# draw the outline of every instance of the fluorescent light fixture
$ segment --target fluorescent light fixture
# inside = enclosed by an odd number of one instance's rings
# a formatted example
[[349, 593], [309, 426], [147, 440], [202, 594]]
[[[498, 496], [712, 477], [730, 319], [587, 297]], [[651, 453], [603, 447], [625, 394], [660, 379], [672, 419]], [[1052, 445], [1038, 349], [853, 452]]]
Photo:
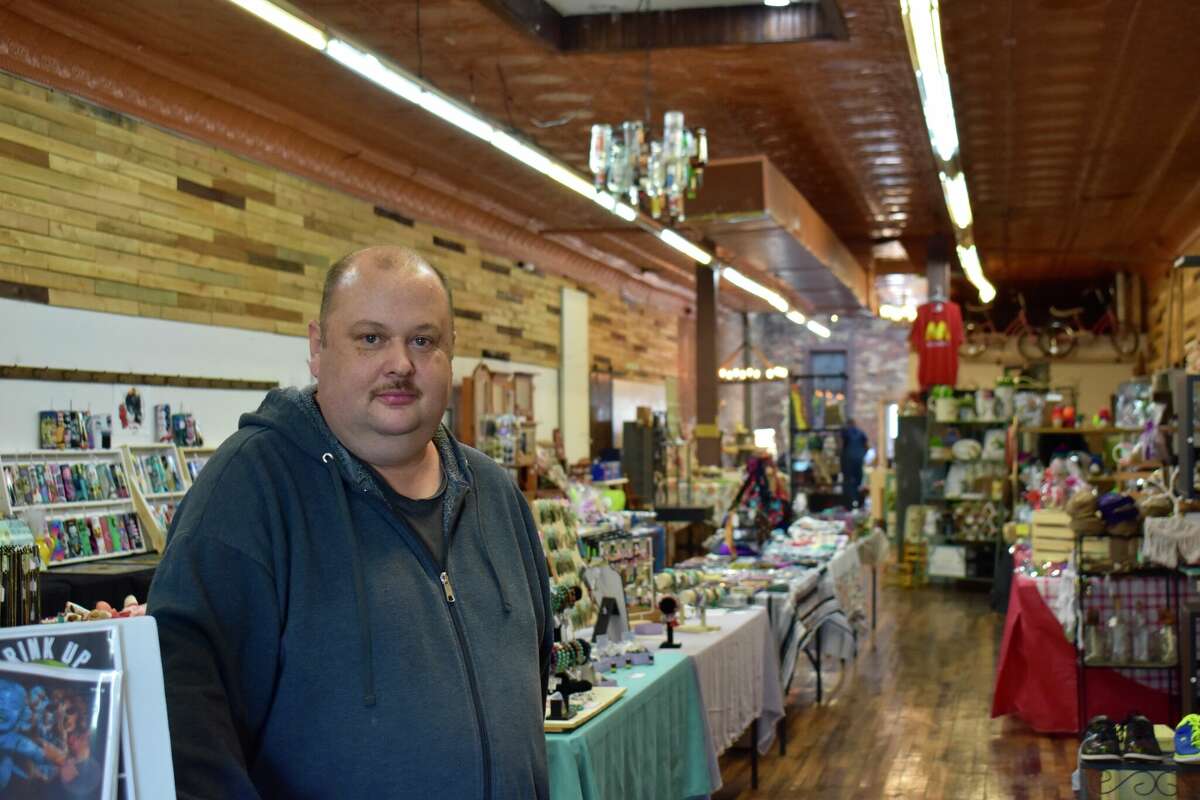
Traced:
[[743, 290], [762, 299], [782, 313], [788, 312], [790, 307], [786, 299], [776, 292], [762, 285], [731, 267], [725, 266], [720, 269], [721, 278]]
[[951, 179], [943, 172], [938, 174], [941, 182], [947, 208], [953, 222], [958, 228], [964, 229], [972, 227], [973, 219], [968, 191], [964, 174], [960, 172]]
[[670, 229], [659, 230], [659, 238], [666, 244], [703, 265], [712, 264], [713, 256]]
[[552, 170], [556, 166], [552, 160], [543, 153], [502, 131], [495, 131], [491, 138], [491, 144], [506, 154], [543, 174], [550, 175]]
[[638, 212], [632, 207], [625, 203], [618, 202], [613, 210], [615, 214], [622, 219], [628, 222], [634, 222], [638, 216]]
[[490, 141], [495, 131], [493, 127], [480, 117], [457, 104], [438, 94], [424, 89], [417, 104], [426, 110], [458, 128], [479, 138]]
[[977, 289], [980, 301], [985, 304], [991, 302], [996, 296], [995, 288], [984, 276], [980, 260], [975, 245], [967, 247], [959, 246], [957, 251], [962, 268], [968, 279]]
[[803, 325], [806, 323], [807, 319], [804, 314], [796, 310], [787, 311], [785, 315], [787, 319], [799, 325]]
[[786, 7], [790, 4], [790, 0], [763, 0], [764, 5], [771, 7]]
[[814, 320], [810, 319], [805, 324], [805, 325], [809, 331], [822, 338], [830, 338], [831, 332], [828, 328]]
[[324, 51], [333, 59], [383, 88], [412, 103], [420, 105], [424, 90], [420, 85], [385, 65], [374, 55], [360, 50], [339, 39], [330, 39]]
[[324, 50], [327, 43], [327, 37], [320, 29], [267, 0], [231, 0], [229, 1], [291, 36], [318, 50]]
[[952, 102], [942, 46], [938, 0], [901, 0], [902, 13], [907, 21], [915, 70], [927, 125], [935, 152], [944, 161], [949, 161], [957, 154], [959, 145]]

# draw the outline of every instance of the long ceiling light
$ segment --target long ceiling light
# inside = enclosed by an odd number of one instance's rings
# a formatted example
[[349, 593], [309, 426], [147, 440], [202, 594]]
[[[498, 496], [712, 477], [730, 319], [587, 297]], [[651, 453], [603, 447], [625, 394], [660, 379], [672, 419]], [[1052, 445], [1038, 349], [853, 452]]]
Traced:
[[[965, 175], [962, 169], [954, 111], [944, 55], [940, 23], [939, 0], [900, 0], [901, 11], [907, 33], [910, 57], [916, 78], [932, 148], [939, 162], [939, 176], [948, 213], [952, 221], [961, 264], [965, 275], [979, 293], [980, 300], [986, 303], [995, 297], [995, 288], [985, 277], [978, 254], [973, 243], [973, 217]], [[965, 251], [970, 262], [961, 260]]]
[[720, 277], [748, 293], [758, 297], [782, 313], [788, 313], [790, 308], [788, 302], [778, 293], [746, 276], [735, 268], [724, 265], [720, 270]]
[[327, 43], [327, 38], [323, 31], [267, 0], [231, 0], [229, 1], [293, 37], [318, 50], [325, 50]]
[[786, 318], [795, 323], [802, 326], [806, 323], [807, 319], [804, 314], [796, 310], [793, 310], [786, 313]]
[[947, 208], [952, 221], [956, 227], [964, 229], [972, 227], [973, 217], [965, 177], [961, 172], [950, 179], [943, 171], [939, 175]]
[[982, 269], [977, 251], [973, 244], [967, 247], [959, 246], [957, 250], [960, 262], [968, 279], [977, 287], [981, 303], [989, 303], [995, 298], [996, 292], [995, 288], [985, 277]]
[[825, 326], [813, 319], [809, 319], [805, 324], [808, 330], [822, 338], [829, 338], [832, 332]]
[[710, 265], [714, 259], [712, 255], [672, 230], [663, 228], [658, 232], [659, 238], [666, 244], [703, 265]]

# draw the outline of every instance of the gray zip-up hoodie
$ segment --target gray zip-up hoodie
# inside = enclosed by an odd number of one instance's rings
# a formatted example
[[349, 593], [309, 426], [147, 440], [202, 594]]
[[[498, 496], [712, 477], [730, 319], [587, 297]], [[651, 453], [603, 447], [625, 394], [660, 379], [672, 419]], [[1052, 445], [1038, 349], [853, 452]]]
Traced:
[[392, 511], [371, 475], [334, 439], [309, 390], [273, 390], [207, 464], [179, 508], [149, 597], [149, 610], [159, 625], [177, 787], [180, 798], [425, 798], [519, 800], [549, 797], [542, 717], [552, 635], [546, 566], [527, 504], [503, 468], [439, 429], [435, 439], [447, 476], [441, 568], [418, 536]]

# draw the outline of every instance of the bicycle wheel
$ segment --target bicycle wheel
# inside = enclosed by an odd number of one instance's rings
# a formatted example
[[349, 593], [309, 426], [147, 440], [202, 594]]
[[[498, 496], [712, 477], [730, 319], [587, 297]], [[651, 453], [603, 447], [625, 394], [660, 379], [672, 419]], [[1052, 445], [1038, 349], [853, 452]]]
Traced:
[[1028, 361], [1037, 361], [1044, 358], [1045, 354], [1039, 346], [1037, 330], [1024, 330], [1017, 334], [1017, 345], [1019, 353]]
[[959, 348], [960, 355], [967, 357], [975, 357], [986, 351], [989, 346], [988, 334], [979, 324], [971, 322], [964, 325], [964, 336], [963, 341]]
[[1132, 355], [1138, 351], [1140, 342], [1140, 334], [1132, 325], [1126, 322], [1118, 322], [1110, 335], [1112, 345], [1118, 354], [1126, 356]]
[[1047, 356], [1054, 358], [1063, 358], [1072, 352], [1076, 344], [1076, 331], [1071, 327], [1061, 322], [1054, 321], [1040, 331], [1038, 337], [1038, 345]]

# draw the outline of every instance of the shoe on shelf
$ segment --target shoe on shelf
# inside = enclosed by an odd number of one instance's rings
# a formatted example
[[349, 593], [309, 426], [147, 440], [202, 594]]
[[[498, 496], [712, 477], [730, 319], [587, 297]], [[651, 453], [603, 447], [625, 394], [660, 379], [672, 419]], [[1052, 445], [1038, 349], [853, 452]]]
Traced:
[[1100, 715], [1092, 719], [1089, 723], [1080, 749], [1080, 758], [1086, 760], [1111, 760], [1120, 759], [1121, 751], [1116, 724], [1106, 716]]
[[1189, 763], [1200, 762], [1200, 715], [1194, 714], [1189, 714], [1182, 719], [1176, 727], [1174, 738], [1174, 747], [1175, 751], [1174, 760], [1181, 763]]
[[1162, 761], [1163, 754], [1154, 731], [1154, 726], [1147, 717], [1141, 715], [1129, 714], [1124, 723], [1124, 738], [1123, 755], [1126, 760], [1149, 761]]

